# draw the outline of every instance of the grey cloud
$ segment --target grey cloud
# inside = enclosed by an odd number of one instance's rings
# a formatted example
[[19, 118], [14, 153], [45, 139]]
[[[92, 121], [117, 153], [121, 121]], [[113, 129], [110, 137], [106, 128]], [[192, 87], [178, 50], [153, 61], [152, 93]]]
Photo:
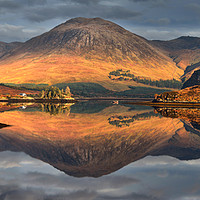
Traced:
[[166, 40], [173, 39], [177, 38], [181, 36], [193, 36], [200, 37], [200, 29], [197, 27], [196, 27], [192, 30], [187, 30], [187, 28], [181, 28], [179, 27], [178, 29], [174, 28], [166, 27], [166, 28], [155, 26], [156, 27], [146, 26], [148, 27], [142, 26], [135, 26], [134, 28], [130, 27], [126, 27], [132, 32], [133, 32], [150, 40]]
[[44, 7], [35, 9], [34, 12], [29, 12], [31, 11], [27, 10], [26, 15], [29, 20], [39, 22], [59, 17], [62, 18], [75, 17], [77, 16], [94, 17], [94, 16], [99, 17], [114, 19], [131, 19], [135, 17], [140, 15], [140, 13], [124, 8], [120, 6], [108, 6], [102, 5], [98, 6], [94, 5], [89, 6], [83, 5], [82, 6], [78, 5], [59, 5], [56, 7]]
[[93, 191], [84, 190], [80, 190], [78, 191], [69, 193], [69, 194], [58, 195], [54, 195], [46, 197], [47, 200], [59, 200], [64, 199], [62, 200], [66, 199], [81, 200], [92, 200], [97, 199], [95, 198], [99, 195], [97, 193]]
[[23, 179], [26, 183], [27, 184], [34, 184], [39, 186], [43, 186], [43, 185], [47, 186], [51, 186], [53, 182], [55, 188], [66, 188], [68, 187], [80, 189], [85, 189], [89, 186], [91, 190], [100, 189], [105, 189], [109, 188], [116, 189], [129, 185], [134, 184], [139, 182], [140, 181], [136, 179], [131, 177], [122, 176], [116, 175], [118, 176], [106, 176], [96, 179], [80, 179], [78, 183], [77, 180], [72, 177], [65, 176], [61, 175], [51, 175], [43, 173], [34, 172], [26, 174], [27, 175], [23, 177]]
[[194, 3], [192, 3], [185, 6], [185, 7], [191, 10], [192, 11], [197, 13], [200, 14], [200, 4]]
[[163, 3], [164, 3], [169, 0], [128, 0], [131, 2], [144, 3], [144, 2], [147, 3], [151, 3], [159, 5], [163, 5]]
[[135, 2], [147, 2], [158, 1], [156, 0], [130, 0], [128, 1]]
[[19, 5], [16, 1], [12, 1], [2, 0], [4, 1], [0, 1], [0, 10], [7, 9], [5, 10], [9, 9], [7, 10], [11, 10], [15, 9], [20, 8], [20, 3]]
[[33, 5], [43, 5], [47, 4], [47, 0], [20, 0], [21, 4], [23, 3], [23, 4], [32, 6]]
[[[139, 34], [139, 33], [149, 39], [170, 39], [191, 33], [199, 35], [200, 33], [197, 27], [200, 23], [197, 16], [200, 16], [200, 5], [199, 0], [191, 0], [189, 3], [188, 0], [125, 0], [123, 1], [117, 0], [44, 0], [0, 0], [0, 24], [6, 26], [6, 24], [21, 27], [15, 34], [8, 30], [7, 35], [6, 35], [5, 31], [0, 30], [0, 40], [3, 41], [16, 41], [14, 40], [24, 41], [32, 37], [40, 34], [70, 18], [79, 17], [99, 17], [110, 20], [113, 20], [123, 26], [127, 26], [132, 27], [128, 30], [133, 30], [134, 33]], [[39, 30], [38, 26], [44, 28]], [[28, 31], [26, 30], [36, 30], [34, 31]], [[139, 32], [134, 31], [139, 29]], [[164, 27], [167, 29], [160, 29]]]
[[34, 164], [36, 166], [38, 161], [22, 153], [2, 152], [4, 153], [0, 153], [0, 162], [12, 162], [12, 158], [17, 157], [14, 161], [20, 165], [20, 168], [8, 168], [0, 167], [0, 200], [9, 200], [13, 199], [18, 200], [62, 200], [66, 199], [81, 200], [131, 200], [154, 200], [161, 199], [165, 200], [170, 199], [174, 200], [183, 199], [186, 197], [189, 199], [197, 199], [200, 197], [199, 184], [200, 179], [199, 174], [200, 171], [199, 166], [200, 159], [195, 161], [180, 161], [174, 158], [167, 156], [160, 156], [156, 157], [150, 156], [131, 164], [115, 173], [98, 178], [73, 178], [62, 173], [44, 163], [40, 168], [33, 168]]
[[[0, 195], [0, 200], [64, 200], [68, 199], [79, 200], [93, 200], [96, 198], [97, 194], [96, 192], [91, 192], [87, 190], [77, 190], [79, 191], [70, 192], [67, 194], [58, 194], [52, 195], [45, 193], [45, 191], [38, 189], [33, 189], [13, 188], [11, 187], [6, 191]], [[1, 185], [0, 188], [1, 190]]]
[[169, 25], [170, 21], [170, 19], [166, 18], [162, 18], [158, 19], [151, 19], [147, 20], [146, 24], [147, 23], [155, 25], [162, 26]]
[[124, 8], [119, 6], [115, 6], [111, 7], [108, 7], [101, 13], [98, 14], [103, 17], [104, 16], [106, 16], [106, 18], [117, 19], [132, 19], [142, 14], [138, 12], [137, 12], [127, 9]]
[[82, 4], [88, 4], [86, 5], [91, 4], [97, 4], [102, 0], [71, 0], [71, 2], [74, 2]]
[[[28, 30], [26, 29], [22, 26], [18, 26], [7, 24], [0, 24], [0, 40], [5, 42], [20, 41], [24, 41], [30, 38], [31, 37], [36, 36], [41, 33], [42, 30]], [[8, 38], [12, 38], [11, 40]]]
[[23, 9], [23, 7], [28, 6], [39, 5], [43, 5], [47, 3], [47, 0], [34, 0], [36, 1], [30, 0], [17, 0], [19, 1], [11, 0], [0, 0], [0, 8], [3, 9], [9, 9], [7, 10], [12, 9], [10, 10], [17, 9]]
[[[131, 177], [121, 176], [117, 175], [113, 176], [105, 176], [98, 179], [90, 178], [77, 179], [77, 178], [70, 177], [59, 172], [55, 173], [45, 173], [34, 171], [39, 168], [32, 167], [38, 165], [37, 160], [32, 158], [28, 156], [23, 153], [5, 152], [1, 152], [0, 157], [1, 162], [4, 163], [12, 162], [14, 161], [19, 164], [18, 168], [7, 169], [0, 166], [0, 200], [9, 200], [13, 199], [18, 200], [56, 200], [68, 199], [79, 200], [92, 200], [96, 199], [101, 195], [97, 192], [103, 190], [111, 189], [111, 191], [120, 189], [128, 185], [137, 183], [139, 181]], [[43, 164], [45, 166], [41, 166], [44, 172], [48, 172], [48, 169], [44, 169], [49, 165]], [[53, 171], [57, 171], [55, 168]], [[12, 161], [13, 157], [15, 159]], [[49, 168], [53, 169], [52, 167]]]
[[132, 193], [130, 194], [121, 196], [115, 197], [117, 196], [101, 196], [97, 199], [100, 200], [123, 200], [121, 199], [126, 200], [134, 200], [132, 199], [137, 200], [157, 200], [157, 198], [152, 196], [150, 196], [143, 194], [136, 193]]
[[32, 199], [37, 200], [42, 200], [41, 196], [43, 195], [38, 193], [40, 192], [36, 191], [28, 190], [24, 190], [18, 189], [20, 190], [11, 190], [10, 192], [10, 190], [0, 195], [0, 200], [34, 200]]

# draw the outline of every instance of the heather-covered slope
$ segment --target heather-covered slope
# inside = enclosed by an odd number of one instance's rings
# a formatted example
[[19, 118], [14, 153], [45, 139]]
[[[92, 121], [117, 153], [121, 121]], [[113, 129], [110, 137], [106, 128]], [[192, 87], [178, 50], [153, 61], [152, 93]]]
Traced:
[[[114, 23], [98, 18], [89, 19], [87, 18], [76, 18], [68, 21], [37, 37], [31, 39], [23, 44], [20, 48], [12, 51], [11, 55], [6, 55], [1, 59], [0, 66], [0, 70], [1, 82], [5, 82], [22, 83], [26, 82], [41, 83], [47, 83], [51, 84], [65, 82], [94, 82], [103, 85], [110, 84], [111, 88], [113, 83], [108, 77], [109, 72], [119, 69], [128, 70], [136, 76], [150, 78], [154, 80], [165, 79], [179, 79], [184, 70], [178, 68], [173, 61], [150, 44], [147, 40], [128, 31]], [[131, 83], [121, 83], [126, 85]]]

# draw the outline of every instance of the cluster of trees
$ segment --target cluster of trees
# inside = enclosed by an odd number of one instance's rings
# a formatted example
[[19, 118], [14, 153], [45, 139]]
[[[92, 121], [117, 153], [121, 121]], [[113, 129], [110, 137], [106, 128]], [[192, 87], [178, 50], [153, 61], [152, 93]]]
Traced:
[[57, 99], [70, 98], [71, 96], [70, 88], [67, 86], [64, 92], [63, 88], [61, 91], [58, 87], [53, 87], [53, 86], [51, 87], [41, 91], [40, 98], [45, 99]]
[[172, 92], [165, 92], [159, 95], [157, 94], [155, 94], [154, 99], [155, 102], [160, 102], [158, 101], [164, 102], [168, 102], [169, 100], [169, 102], [173, 101], [177, 101], [175, 100], [177, 99], [179, 95], [178, 92], [174, 91], [170, 91]]
[[145, 84], [153, 86], [162, 87], [171, 88], [180, 89], [182, 86], [183, 85], [182, 82], [179, 81], [175, 79], [169, 80], [160, 80], [162, 79], [154, 81], [146, 79], [136, 78], [133, 80], [136, 81], [136, 82]]
[[[183, 85], [182, 82], [175, 79], [169, 80], [162, 80], [162, 79], [154, 81], [150, 79], [141, 78], [139, 77], [135, 77], [132, 73], [131, 75], [130, 70], [124, 71], [122, 69], [118, 69], [118, 70], [110, 72], [108, 77], [113, 80], [121, 80], [119, 81], [126, 80], [130, 80], [134, 81], [138, 83], [142, 83], [148, 85], [159, 87], [173, 88], [180, 89], [182, 86]], [[112, 78], [112, 76], [114, 76], [117, 78]]]

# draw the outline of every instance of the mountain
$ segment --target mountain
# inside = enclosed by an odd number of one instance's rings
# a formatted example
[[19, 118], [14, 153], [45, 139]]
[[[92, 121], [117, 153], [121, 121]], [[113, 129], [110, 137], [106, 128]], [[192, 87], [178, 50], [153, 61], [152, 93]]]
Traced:
[[150, 42], [153, 46], [159, 48], [164, 53], [173, 59], [177, 66], [184, 70], [185, 72], [182, 78], [184, 80], [189, 78], [196, 69], [200, 69], [200, 56], [199, 58], [200, 52], [200, 38], [198, 37], [183, 36], [176, 39], [171, 40], [167, 41], [161, 41], [157, 40], [151, 41]]
[[14, 49], [15, 49], [21, 46], [23, 44], [20, 42], [12, 42], [10, 43], [0, 42], [0, 58], [7, 54]]
[[74, 18], [37, 37], [31, 39], [24, 43], [18, 48], [3, 56], [0, 61], [0, 70], [1, 82], [24, 83], [47, 83], [49, 84], [73, 82], [89, 82], [98, 83], [112, 90], [117, 85], [134, 85], [134, 81], [124, 81], [119, 83], [108, 78], [109, 73], [119, 69], [130, 70], [130, 73], [140, 77], [154, 80], [165, 79], [179, 79], [183, 74], [183, 70], [177, 67], [173, 60], [163, 53], [157, 48], [152, 46], [147, 40], [126, 30], [117, 24], [98, 18]]

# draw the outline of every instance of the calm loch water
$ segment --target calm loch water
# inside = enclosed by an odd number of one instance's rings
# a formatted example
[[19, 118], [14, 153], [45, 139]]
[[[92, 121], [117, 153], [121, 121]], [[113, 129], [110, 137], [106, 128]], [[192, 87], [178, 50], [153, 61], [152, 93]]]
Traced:
[[115, 105], [108, 101], [95, 102], [80, 102], [74, 105], [33, 105], [0, 105], [0, 199], [5, 200], [102, 200], [155, 200], [169, 200], [167, 199], [178, 200], [200, 199], [200, 109], [156, 109], [149, 107], [123, 104]]

